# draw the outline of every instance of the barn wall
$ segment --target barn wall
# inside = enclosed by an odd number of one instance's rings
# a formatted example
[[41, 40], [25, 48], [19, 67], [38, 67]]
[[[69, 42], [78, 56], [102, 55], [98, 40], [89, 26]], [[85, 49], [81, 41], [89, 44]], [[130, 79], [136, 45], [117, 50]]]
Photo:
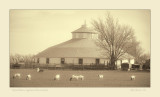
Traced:
[[[78, 64], [79, 62], [79, 58], [65, 58], [65, 63], [67, 64], [71, 64], [80, 65]], [[86, 65], [95, 64], [96, 62], [96, 58], [82, 58], [83, 60], [83, 64]], [[49, 64], [61, 64], [61, 58], [49, 58]], [[39, 62], [41, 64], [46, 64], [46, 58], [39, 58]], [[105, 59], [100, 59], [100, 64], [104, 64], [104, 62], [106, 66], [108, 61], [109, 63], [109, 60]], [[117, 62], [116, 62], [118, 69], [121, 65], [121, 60], [117, 60]], [[127, 59], [123, 60], [122, 59], [122, 63], [129, 63], [129, 60]], [[134, 64], [134, 59], [131, 59], [130, 62], [130, 64]], [[36, 63], [38, 58], [35, 58], [35, 61]]]
[[108, 60], [106, 59], [100, 59], [100, 64], [104, 64], [107, 65]]
[[76, 62], [76, 58], [65, 58], [65, 63], [70, 64], [76, 63], [75, 60]]
[[74, 59], [73, 63], [74, 65], [78, 65], [78, 59], [80, 58], [72, 58]]
[[39, 58], [39, 63], [42, 64], [46, 64], [46, 58]]
[[34, 62], [37, 63], [37, 59], [39, 58], [34, 58]]
[[61, 62], [61, 58], [50, 58], [49, 60], [51, 61], [48, 63], [53, 64], [60, 64]]
[[130, 64], [134, 64], [135, 60], [134, 62], [134, 59], [131, 59], [130, 62]]
[[[79, 65], [79, 58], [65, 58], [65, 63], [68, 64], [72, 64]], [[83, 60], [83, 64], [86, 65], [95, 64], [96, 62], [96, 58], [82, 58]], [[49, 58], [49, 63], [50, 65], [55, 64], [61, 64], [61, 58]], [[39, 62], [41, 64], [46, 64], [46, 58], [39, 58]], [[103, 63], [107, 64], [108, 60], [104, 59], [100, 59], [100, 64], [105, 64]], [[38, 58], [35, 58], [35, 61], [36, 63]]]
[[128, 59], [124, 59], [123, 61], [122, 59], [122, 63], [128, 63], [129, 62]]
[[95, 58], [83, 58], [83, 64], [85, 65], [89, 65], [95, 63]]
[[121, 67], [121, 60], [117, 60], [117, 69], [120, 69]]

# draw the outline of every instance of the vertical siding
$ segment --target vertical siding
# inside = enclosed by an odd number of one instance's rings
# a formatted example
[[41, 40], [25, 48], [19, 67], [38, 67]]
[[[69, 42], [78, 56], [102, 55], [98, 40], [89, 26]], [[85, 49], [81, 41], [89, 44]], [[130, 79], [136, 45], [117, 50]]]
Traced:
[[46, 64], [46, 58], [39, 58], [39, 63], [42, 64]]
[[72, 64], [74, 63], [74, 58], [65, 58], [65, 63]]
[[78, 59], [80, 58], [73, 58], [73, 63], [74, 65], [78, 65]]
[[89, 65], [93, 63], [94, 65], [95, 61], [95, 58], [83, 58], [83, 64], [85, 65]]
[[50, 64], [60, 64], [61, 62], [61, 58], [50, 58]]
[[107, 65], [108, 60], [106, 59], [100, 59], [100, 64], [104, 64]]
[[[97, 58], [82, 58], [83, 60], [83, 64], [86, 65], [95, 64], [96, 63], [96, 59], [99, 59]], [[65, 63], [70, 64], [79, 65], [79, 58], [65, 58]], [[61, 58], [49, 58], [49, 64], [61, 64]], [[100, 58], [102, 59], [98, 58], [100, 59], [100, 64], [104, 64], [104, 62], [106, 66], [107, 64], [109, 61], [110, 60], [104, 59]], [[39, 62], [41, 64], [46, 64], [46, 58], [39, 58]], [[117, 67], [120, 67], [121, 65], [121, 60], [117, 60], [116, 65], [117, 63]], [[122, 59], [122, 63], [127, 63], [130, 61], [127, 59], [123, 60]], [[131, 59], [130, 62], [130, 64], [134, 64], [134, 59]], [[35, 58], [35, 61], [36, 63], [38, 58]]]

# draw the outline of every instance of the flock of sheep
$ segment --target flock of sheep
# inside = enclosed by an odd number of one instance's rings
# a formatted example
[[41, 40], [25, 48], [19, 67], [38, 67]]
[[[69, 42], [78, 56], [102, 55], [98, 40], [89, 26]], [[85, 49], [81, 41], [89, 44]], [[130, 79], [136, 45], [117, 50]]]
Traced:
[[[73, 79], [77, 80], [81, 79], [79, 80], [84, 80], [84, 76], [82, 75], [72, 75], [69, 80], [72, 81]], [[20, 73], [16, 73], [13, 75], [13, 79], [16, 78], [20, 79], [21, 78], [21, 74]], [[60, 80], [60, 74], [56, 74], [53, 79], [56, 80]], [[26, 80], [31, 80], [31, 74], [27, 74], [29, 75], [26, 75]], [[100, 74], [98, 75], [99, 79], [103, 79], [104, 77], [104, 75], [102, 74]], [[136, 75], [135, 77], [135, 75], [132, 75], [130, 76], [131, 80], [135, 80]], [[43, 70], [38, 68], [37, 67], [37, 72], [43, 72]]]

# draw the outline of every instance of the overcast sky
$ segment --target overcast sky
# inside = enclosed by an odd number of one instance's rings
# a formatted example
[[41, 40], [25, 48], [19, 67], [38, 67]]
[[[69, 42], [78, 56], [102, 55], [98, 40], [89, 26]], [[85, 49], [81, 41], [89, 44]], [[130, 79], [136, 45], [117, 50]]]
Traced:
[[135, 34], [137, 38], [137, 40], [141, 42], [141, 45], [145, 52], [146, 53], [150, 53], [150, 23], [150, 10], [10, 10], [10, 40], [10, 54], [36, 54], [44, 50], [49, 47], [60, 43], [70, 39], [72, 38], [72, 36], [71, 32], [77, 29], [83, 25], [85, 20], [86, 20], [88, 26], [92, 26], [91, 23], [92, 19], [96, 19], [104, 17], [106, 13], [106, 11], [109, 11], [114, 18], [118, 18], [120, 24], [126, 24], [132, 26], [135, 31]]

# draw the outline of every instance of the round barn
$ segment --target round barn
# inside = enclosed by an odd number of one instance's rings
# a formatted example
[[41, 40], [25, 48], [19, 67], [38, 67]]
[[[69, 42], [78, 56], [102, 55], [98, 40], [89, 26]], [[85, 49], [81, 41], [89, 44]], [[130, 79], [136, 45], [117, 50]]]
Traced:
[[[103, 64], [107, 65], [109, 62], [109, 60], [102, 54], [102, 50], [97, 46], [95, 41], [98, 37], [98, 33], [97, 33], [93, 30], [90, 28], [85, 24], [86, 25], [83, 25], [78, 29], [72, 32], [72, 39], [69, 40], [54, 46], [50, 47], [36, 55], [35, 60], [38, 63], [44, 65], [48, 65], [53, 66], [59, 64], [63, 65], [67, 64], [80, 65], [84, 64], [83, 65], [99, 64]], [[129, 58], [131, 59], [127, 60], [127, 62], [131, 62], [129, 63], [134, 64], [134, 59]], [[117, 67], [119, 63], [119, 67], [120, 66], [122, 62], [122, 60], [118, 60], [117, 63]], [[126, 59], [122, 59], [125, 60], [126, 60]]]

